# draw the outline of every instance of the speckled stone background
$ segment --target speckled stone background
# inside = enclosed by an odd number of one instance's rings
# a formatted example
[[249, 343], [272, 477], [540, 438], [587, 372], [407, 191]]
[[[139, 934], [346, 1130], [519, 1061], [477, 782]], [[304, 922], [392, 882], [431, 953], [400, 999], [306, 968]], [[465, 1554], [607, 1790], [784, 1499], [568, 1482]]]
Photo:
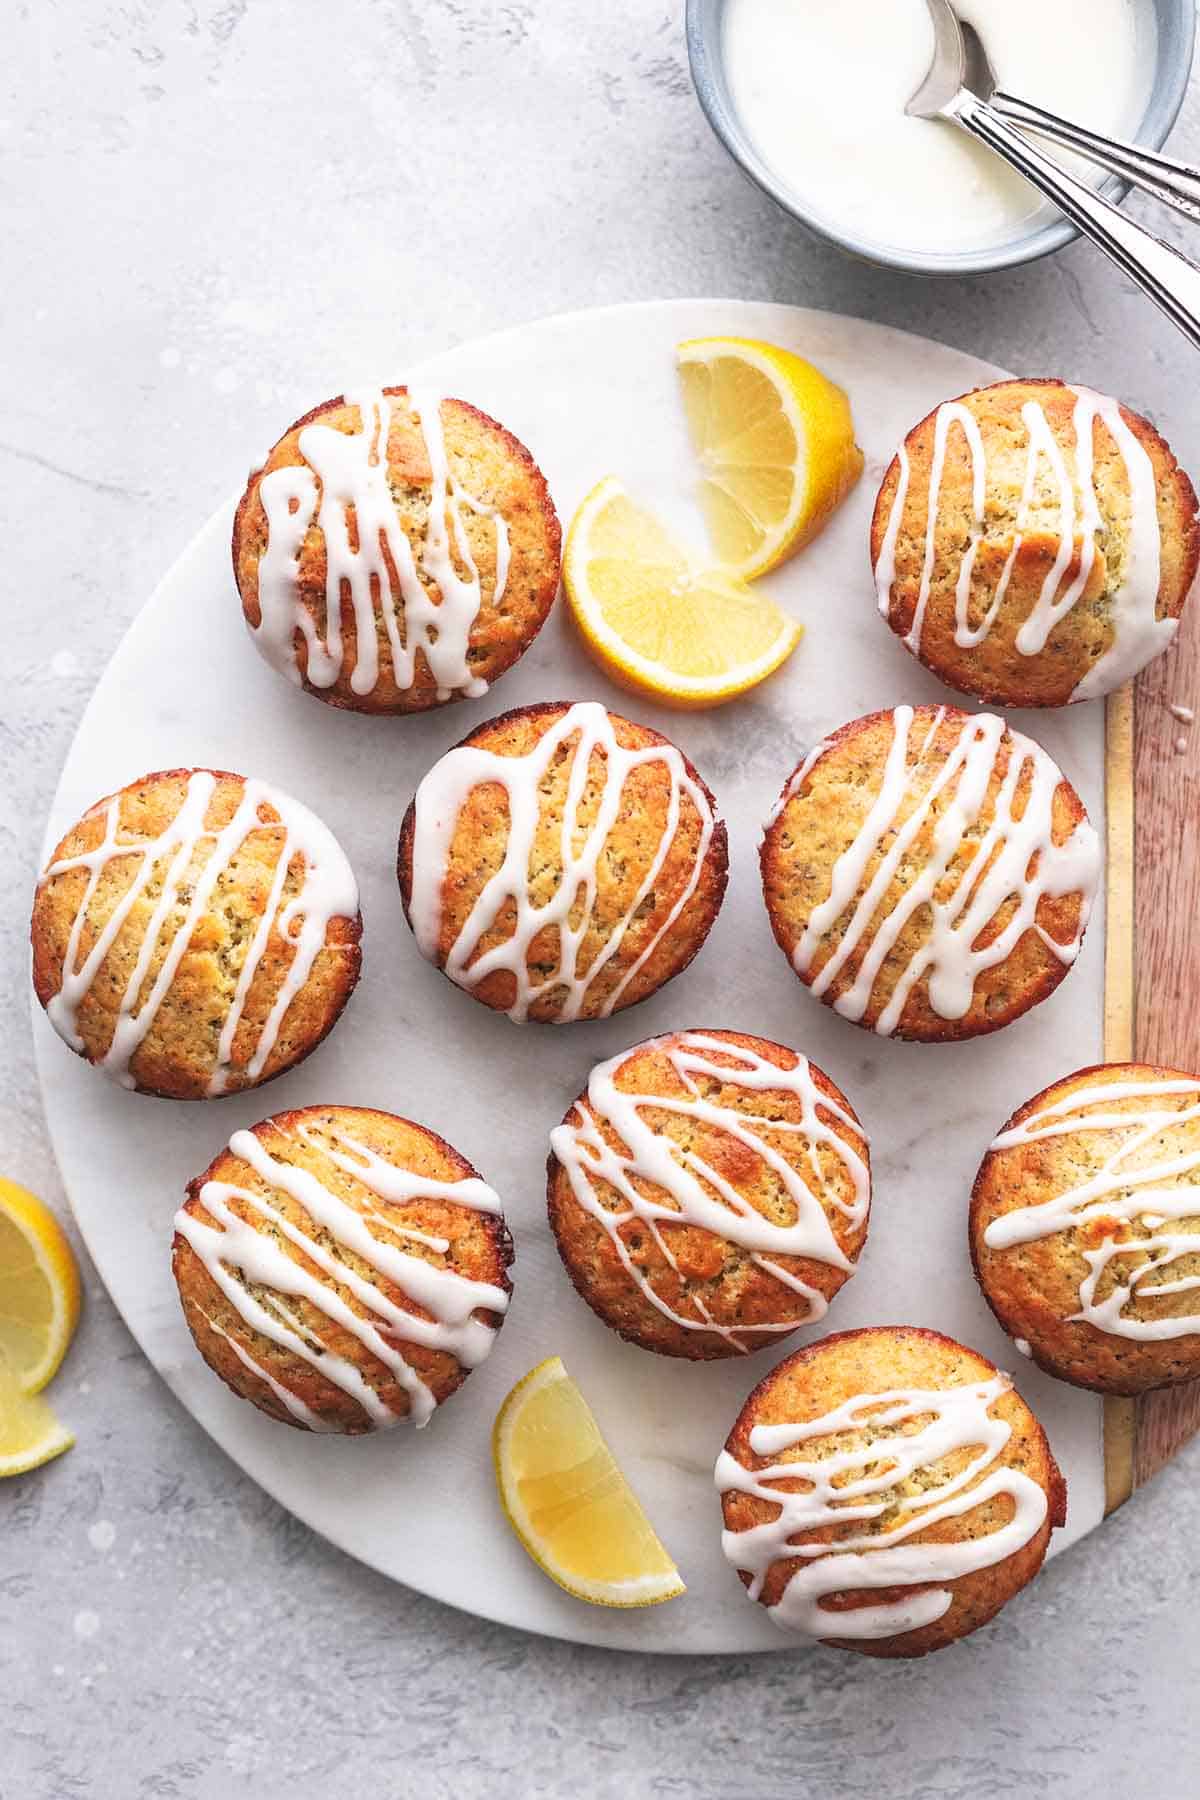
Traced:
[[[65, 1205], [44, 1132], [27, 1031], [26, 919], [45, 810], [80, 710], [123, 630], [164, 568], [282, 426], [320, 395], [466, 336], [556, 310], [632, 298], [727, 293], [842, 309], [927, 333], [1031, 373], [1060, 373], [1120, 392], [1154, 417], [1193, 472], [1200, 468], [1199, 363], [1174, 332], [1085, 246], [1009, 276], [935, 285], [863, 268], [811, 243], [744, 183], [707, 132], [688, 85], [679, 5], [654, 0], [133, 0], [7, 0], [0, 97], [0, 506], [6, 562], [0, 730], [0, 988], [4, 1029], [0, 1148], [3, 1171]], [[372, 1577], [281, 1512], [218, 1453], [150, 1371], [87, 1266], [85, 1317], [53, 1398], [80, 1438], [70, 1456], [0, 1491], [0, 1800], [214, 1800], [364, 1793], [458, 1800], [485, 1795], [774, 1800], [778, 1797], [1194, 1796], [1200, 1675], [1200, 1453], [1194, 1448], [972, 1641], [920, 1665], [885, 1665], [814, 1650], [744, 1660], [641, 1658], [555, 1644], [476, 1622]], [[1172, 147], [1200, 158], [1200, 106], [1193, 90]]]

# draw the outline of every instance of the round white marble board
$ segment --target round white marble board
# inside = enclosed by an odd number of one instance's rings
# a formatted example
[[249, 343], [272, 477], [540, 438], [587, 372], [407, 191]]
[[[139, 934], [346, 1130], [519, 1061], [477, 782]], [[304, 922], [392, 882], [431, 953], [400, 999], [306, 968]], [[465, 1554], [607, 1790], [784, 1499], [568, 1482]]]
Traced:
[[[995, 1037], [952, 1048], [881, 1042], [818, 1005], [786, 971], [764, 917], [755, 853], [761, 821], [802, 751], [843, 720], [903, 701], [952, 698], [907, 655], [876, 615], [865, 538], [877, 481], [902, 434], [939, 400], [1002, 375], [993, 365], [931, 341], [837, 315], [742, 301], [666, 301], [556, 317], [461, 346], [412, 369], [378, 370], [388, 383], [418, 376], [493, 413], [529, 445], [545, 470], [564, 523], [592, 483], [610, 471], [699, 543], [702, 537], [672, 351], [684, 337], [731, 332], [794, 347], [848, 388], [867, 465], [863, 481], [822, 537], [766, 584], [807, 626], [802, 645], [781, 673], [745, 701], [703, 715], [670, 714], [613, 689], [580, 649], [560, 604], [532, 650], [488, 697], [408, 720], [369, 720], [323, 706], [288, 686], [257, 655], [244, 628], [229, 566], [232, 501], [199, 532], [130, 629], [90, 701], [62, 774], [47, 831], [48, 847], [95, 798], [155, 768], [209, 764], [261, 776], [304, 799], [336, 830], [361, 879], [365, 974], [341, 1024], [306, 1064], [264, 1090], [205, 1105], [174, 1104], [122, 1092], [69, 1053], [36, 1010], [37, 1051], [48, 1125], [79, 1227], [100, 1274], [138, 1343], [181, 1401], [236, 1462], [295, 1515], [382, 1574], [485, 1617], [555, 1636], [628, 1650], [746, 1653], [786, 1644], [722, 1560], [712, 1462], [743, 1399], [779, 1352], [695, 1367], [651, 1356], [616, 1339], [573, 1293], [544, 1221], [546, 1139], [598, 1059], [669, 1027], [735, 1027], [773, 1037], [809, 1054], [844, 1087], [870, 1131], [876, 1184], [871, 1232], [861, 1267], [822, 1326], [789, 1341], [788, 1350], [830, 1328], [913, 1322], [948, 1331], [1008, 1366], [1045, 1423], [1070, 1485], [1070, 1521], [1056, 1549], [1094, 1527], [1104, 1514], [1100, 1400], [1045, 1378], [1014, 1354], [976, 1292], [965, 1245], [968, 1186], [988, 1138], [1017, 1104], [1062, 1072], [1102, 1060], [1103, 916], [1095, 916], [1078, 966], [1050, 1002]], [[331, 1101], [387, 1108], [446, 1134], [501, 1193], [517, 1245], [512, 1308], [494, 1354], [428, 1428], [344, 1441], [285, 1430], [228, 1393], [193, 1351], [168, 1269], [172, 1216], [188, 1179], [203, 1169], [233, 1130], [286, 1107]], [[420, 958], [403, 919], [393, 871], [398, 824], [422, 772], [478, 722], [517, 703], [596, 697], [673, 735], [712, 785], [730, 829], [731, 882], [722, 915], [692, 969], [640, 1007], [599, 1024], [519, 1028], [458, 992]], [[661, 1608], [621, 1613], [574, 1602], [537, 1571], [505, 1526], [494, 1492], [489, 1431], [500, 1400], [521, 1373], [552, 1352], [563, 1355], [688, 1583], [687, 1596]], [[1103, 708], [1084, 706], [1021, 720], [1073, 777], [1099, 826], [1103, 807]]]

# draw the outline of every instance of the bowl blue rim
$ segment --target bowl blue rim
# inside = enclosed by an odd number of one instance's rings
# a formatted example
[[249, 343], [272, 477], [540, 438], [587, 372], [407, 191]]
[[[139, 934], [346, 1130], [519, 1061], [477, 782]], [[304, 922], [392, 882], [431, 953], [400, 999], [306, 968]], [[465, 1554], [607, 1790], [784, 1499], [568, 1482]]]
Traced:
[[[1063, 247], [1080, 235], [1078, 227], [1064, 217], [1008, 244], [940, 255], [914, 253], [854, 236], [805, 208], [779, 180], [751, 144], [725, 95], [720, 51], [710, 24], [719, 18], [727, 0], [686, 0], [685, 34], [692, 81], [709, 125], [740, 169], [787, 214], [811, 233], [861, 260], [913, 274], [959, 276], [991, 272], [1032, 262]], [[1163, 7], [1171, 9], [1175, 30], [1168, 36], [1166, 48], [1182, 47], [1185, 53], [1164, 58], [1162, 41], [1147, 113], [1137, 133], [1137, 142], [1160, 149], [1177, 120], [1186, 93], [1196, 44], [1197, 14], [1195, 0], [1155, 0], [1161, 34]], [[1097, 190], [1118, 204], [1129, 191], [1129, 183], [1110, 177]]]

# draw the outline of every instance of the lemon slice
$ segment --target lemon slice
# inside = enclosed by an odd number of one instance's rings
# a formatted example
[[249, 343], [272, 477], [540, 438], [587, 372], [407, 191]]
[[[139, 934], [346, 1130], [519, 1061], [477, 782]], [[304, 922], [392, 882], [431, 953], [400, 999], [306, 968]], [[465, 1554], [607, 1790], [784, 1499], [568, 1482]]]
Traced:
[[624, 1608], [651, 1606], [683, 1594], [685, 1587], [603, 1439], [591, 1411], [557, 1356], [540, 1363], [513, 1388], [500, 1409], [493, 1431], [494, 1460], [501, 1504], [521, 1543], [541, 1569], [570, 1594], [595, 1604]]
[[39, 1198], [0, 1177], [0, 1363], [7, 1372], [8, 1383], [28, 1396], [38, 1393], [56, 1373], [74, 1332], [80, 1309], [80, 1282], [74, 1255], [58, 1221]]
[[863, 467], [846, 393], [811, 364], [792, 352], [761, 342], [729, 336], [684, 341], [676, 351], [689, 430], [704, 472], [701, 497], [716, 554], [725, 567], [748, 580], [768, 572], [811, 540], [857, 482]]
[[75, 1441], [72, 1433], [61, 1425], [46, 1402], [37, 1396], [23, 1391], [10, 1364], [0, 1362], [0, 1478], [25, 1473], [42, 1465], [71, 1447]]
[[772, 602], [723, 569], [700, 568], [652, 515], [635, 505], [616, 477], [603, 479], [580, 504], [569, 529], [563, 564], [564, 585], [572, 615], [592, 653], [616, 683], [681, 708], [700, 708], [724, 703], [751, 689], [779, 667], [799, 642], [803, 627]]

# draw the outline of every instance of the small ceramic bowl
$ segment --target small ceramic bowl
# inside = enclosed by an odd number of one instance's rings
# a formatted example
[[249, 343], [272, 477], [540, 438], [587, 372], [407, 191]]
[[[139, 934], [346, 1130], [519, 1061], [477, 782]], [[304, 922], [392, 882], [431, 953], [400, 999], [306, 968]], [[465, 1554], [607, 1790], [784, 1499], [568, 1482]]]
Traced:
[[[1056, 250], [1078, 236], [1078, 229], [1063, 216], [1041, 224], [1032, 222], [1008, 241], [971, 250], [940, 253], [913, 252], [859, 237], [809, 207], [760, 156], [734, 108], [724, 67], [722, 22], [727, 0], [687, 0], [686, 31], [692, 79], [708, 121], [735, 161], [756, 184], [808, 230], [864, 260], [918, 274], [970, 275], [1028, 262]], [[1187, 88], [1196, 31], [1196, 0], [1149, 0], [1156, 13], [1158, 37], [1155, 77], [1147, 110], [1136, 138], [1142, 145], [1161, 148], [1177, 117]], [[1128, 192], [1127, 184], [1110, 177], [1097, 187], [1103, 196], [1118, 201]]]

